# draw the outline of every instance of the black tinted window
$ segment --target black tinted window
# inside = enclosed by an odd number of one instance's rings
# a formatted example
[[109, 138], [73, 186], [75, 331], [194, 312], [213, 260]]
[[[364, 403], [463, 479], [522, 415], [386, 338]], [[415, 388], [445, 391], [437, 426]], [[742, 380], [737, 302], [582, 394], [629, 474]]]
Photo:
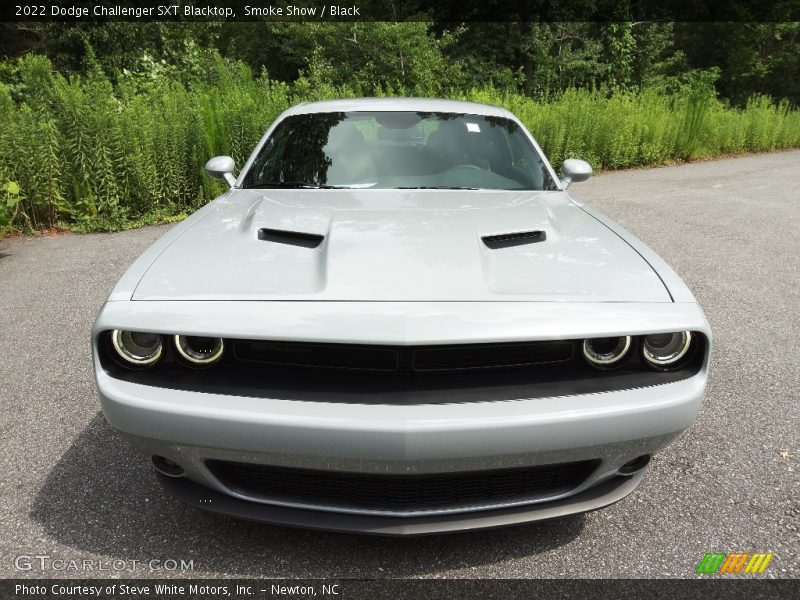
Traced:
[[347, 113], [318, 113], [290, 116], [278, 125], [259, 153], [244, 181], [245, 187], [277, 187], [297, 185], [367, 188], [474, 188], [511, 190], [520, 189], [556, 189], [538, 153], [516, 123], [504, 118], [461, 114], [408, 112], [351, 112]]

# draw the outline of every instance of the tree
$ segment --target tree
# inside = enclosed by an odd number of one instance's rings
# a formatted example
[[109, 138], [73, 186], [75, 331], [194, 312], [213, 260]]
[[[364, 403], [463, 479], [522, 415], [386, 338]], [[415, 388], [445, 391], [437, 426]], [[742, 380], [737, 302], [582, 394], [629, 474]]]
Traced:
[[775, 98], [787, 98], [797, 105], [800, 100], [800, 23], [683, 23], [675, 25], [675, 46], [684, 52], [690, 67], [703, 69], [718, 67], [721, 73], [716, 87], [721, 96], [729, 99], [734, 104], [741, 105], [754, 93], [767, 94]]
[[437, 94], [450, 87], [460, 88], [465, 81], [459, 64], [448, 61], [443, 52], [450, 40], [448, 35], [438, 38], [429, 32], [429, 24], [424, 22], [399, 23], [379, 22], [375, 23], [315, 23], [306, 25], [306, 30], [314, 41], [314, 49], [308, 63], [307, 74], [311, 80], [324, 81], [334, 85], [346, 84], [363, 93], [369, 94], [384, 91], [406, 91], [424, 95]]

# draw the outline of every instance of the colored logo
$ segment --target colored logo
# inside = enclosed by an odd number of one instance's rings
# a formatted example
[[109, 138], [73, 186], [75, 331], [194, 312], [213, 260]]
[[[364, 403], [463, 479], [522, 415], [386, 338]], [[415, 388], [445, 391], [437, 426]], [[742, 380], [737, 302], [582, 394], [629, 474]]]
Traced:
[[703, 574], [709, 574], [718, 573], [722, 574], [757, 573], [764, 573], [768, 565], [773, 557], [773, 553], [728, 553], [719, 552], [715, 553], [706, 553], [696, 569], [696, 573]]

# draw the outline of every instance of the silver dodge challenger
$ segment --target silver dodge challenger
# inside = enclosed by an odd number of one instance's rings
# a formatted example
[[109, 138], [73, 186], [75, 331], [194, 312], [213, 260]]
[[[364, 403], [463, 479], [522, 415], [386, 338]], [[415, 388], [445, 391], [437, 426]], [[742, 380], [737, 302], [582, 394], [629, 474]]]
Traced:
[[518, 524], [597, 509], [622, 499], [639, 485], [651, 457], [695, 421], [706, 386], [711, 333], [700, 306], [676, 273], [646, 245], [601, 214], [571, 197], [566, 188], [592, 175], [591, 166], [578, 159], [565, 160], [559, 178], [530, 133], [514, 115], [496, 106], [432, 99], [350, 99], [299, 104], [278, 116], [237, 176], [232, 158], [216, 156], [205, 165], [209, 176], [226, 181], [230, 189], [158, 239], [122, 276], [98, 316], [91, 335], [96, 381], [105, 418], [148, 456], [164, 489], [189, 505], [238, 518], [303, 527], [381, 534], [421, 534]]

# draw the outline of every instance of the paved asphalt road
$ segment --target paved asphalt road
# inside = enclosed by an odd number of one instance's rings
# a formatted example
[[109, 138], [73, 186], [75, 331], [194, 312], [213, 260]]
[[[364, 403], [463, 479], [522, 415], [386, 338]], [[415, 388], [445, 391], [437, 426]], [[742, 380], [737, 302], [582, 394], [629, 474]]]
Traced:
[[[794, 151], [675, 167], [604, 174], [572, 188], [574, 195], [601, 209], [648, 243], [683, 276], [704, 307], [716, 336], [710, 384], [698, 424], [653, 460], [649, 473], [637, 492], [607, 510], [555, 521], [513, 528], [413, 539], [374, 538], [297, 530], [234, 521], [196, 511], [162, 494], [146, 461], [106, 424], [99, 410], [91, 372], [88, 338], [94, 317], [114, 283], [134, 258], [169, 228], [162, 226], [115, 234], [22, 238], [0, 241], [0, 473], [0, 576], [82, 576], [81, 572], [14, 571], [14, 556], [40, 553], [64, 560], [194, 560], [194, 576], [359, 577], [688, 577], [706, 550], [775, 552], [768, 576], [800, 577], [800, 318], [800, 261], [800, 152]], [[101, 575], [154, 576], [167, 574], [125, 570]]]

